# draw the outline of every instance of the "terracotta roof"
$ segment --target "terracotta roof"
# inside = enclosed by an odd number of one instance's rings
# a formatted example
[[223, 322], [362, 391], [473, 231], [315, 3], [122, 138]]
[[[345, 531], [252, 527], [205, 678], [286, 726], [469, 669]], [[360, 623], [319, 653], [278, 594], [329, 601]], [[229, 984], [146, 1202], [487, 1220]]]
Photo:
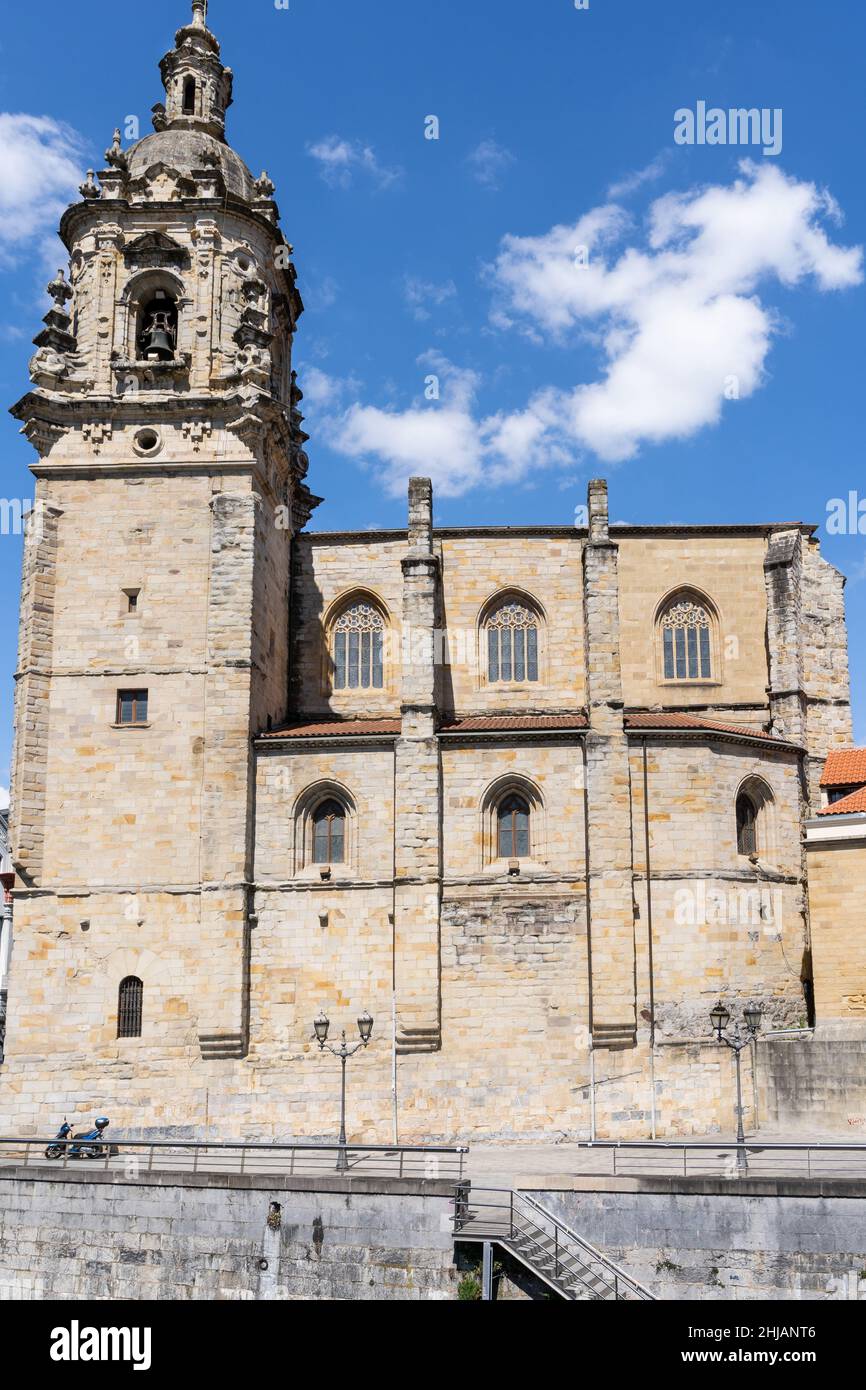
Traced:
[[322, 721], [301, 723], [267, 731], [259, 736], [265, 740], [283, 740], [287, 739], [372, 736], [381, 735], [396, 736], [401, 733], [401, 719], [389, 719], [327, 720]]
[[[630, 730], [644, 729], [682, 731], [708, 731], [764, 740], [776, 744], [785, 744], [789, 742], [752, 726], [727, 723], [681, 713], [660, 712], [654, 713], [628, 714], [625, 718], [626, 728]], [[791, 748], [797, 745], [788, 744]]]
[[829, 751], [821, 780], [821, 786], [828, 787], [866, 784], [866, 748], [850, 748]]
[[819, 811], [820, 816], [851, 814], [866, 812], [866, 788], [865, 786]]
[[537, 715], [474, 716], [443, 724], [439, 732], [448, 734], [480, 732], [536, 731], [582, 729], [587, 727], [587, 717], [580, 711], [569, 714]]

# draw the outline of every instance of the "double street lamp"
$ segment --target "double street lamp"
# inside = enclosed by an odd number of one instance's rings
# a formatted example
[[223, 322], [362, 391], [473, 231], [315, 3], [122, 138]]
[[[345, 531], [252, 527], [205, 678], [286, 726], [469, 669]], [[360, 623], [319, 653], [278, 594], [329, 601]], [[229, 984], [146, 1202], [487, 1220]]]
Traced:
[[370, 1041], [374, 1020], [366, 1010], [357, 1020], [360, 1041], [352, 1045], [347, 1045], [345, 1029], [342, 1033], [342, 1040], [339, 1048], [327, 1043], [330, 1021], [322, 1009], [314, 1021], [314, 1032], [320, 1051], [327, 1050], [341, 1060], [341, 1117], [339, 1141], [339, 1152], [336, 1167], [338, 1171], [347, 1171], [349, 1166], [346, 1149], [346, 1063], [360, 1048], [366, 1048]]
[[744, 1008], [745, 1037], [738, 1024], [732, 1037], [725, 1034], [731, 1019], [730, 1012], [720, 1000], [711, 1012], [711, 1022], [719, 1042], [724, 1044], [734, 1052], [736, 1067], [737, 1105], [737, 1167], [742, 1172], [748, 1169], [747, 1153], [744, 1146], [745, 1136], [744, 1132], [740, 1053], [756, 1040], [762, 1021], [762, 1010], [759, 1004], [751, 1002]]

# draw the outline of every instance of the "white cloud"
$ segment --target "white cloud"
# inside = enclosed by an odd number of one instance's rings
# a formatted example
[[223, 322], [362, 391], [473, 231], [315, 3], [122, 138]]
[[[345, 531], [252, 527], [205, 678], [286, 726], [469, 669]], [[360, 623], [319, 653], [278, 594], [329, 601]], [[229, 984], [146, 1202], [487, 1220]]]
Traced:
[[478, 417], [475, 403], [482, 379], [472, 370], [459, 368], [437, 352], [428, 352], [418, 359], [419, 367], [438, 380], [439, 399], [427, 400], [422, 394], [407, 410], [386, 410], [357, 403], [323, 423], [326, 440], [337, 451], [372, 466], [388, 495], [401, 496], [411, 475], [430, 476], [439, 495], [458, 496], [480, 484], [523, 478], [530, 471], [568, 460], [567, 450], [555, 436], [557, 425], [549, 393], [539, 393], [523, 411]]
[[431, 316], [431, 307], [438, 307], [457, 296], [457, 288], [452, 280], [439, 284], [408, 275], [404, 278], [403, 287], [404, 298], [414, 318], [419, 322], [429, 320]]
[[379, 188], [388, 187], [401, 178], [403, 171], [398, 167], [389, 167], [381, 165], [372, 147], [333, 135], [324, 138], [308, 146], [308, 153], [320, 164], [320, 175], [330, 187], [349, 188], [357, 174], [370, 178]]
[[468, 156], [466, 162], [470, 168], [473, 176], [480, 185], [491, 190], [499, 189], [502, 176], [514, 160], [514, 155], [491, 138], [481, 142]]
[[299, 381], [304, 397], [303, 405], [305, 411], [331, 410], [340, 405], [348, 388], [345, 379], [333, 376], [314, 366], [308, 366], [300, 373]]
[[608, 187], [606, 197], [611, 200], [628, 197], [648, 182], [656, 181], [665, 173], [670, 163], [670, 151], [664, 151], [642, 169], [632, 172]]
[[427, 400], [422, 393], [406, 410], [365, 405], [345, 392], [326, 397], [325, 435], [335, 449], [372, 468], [389, 494], [401, 494], [411, 474], [429, 474], [442, 495], [455, 496], [481, 484], [518, 482], [545, 468], [572, 466], [588, 450], [609, 463], [633, 457], [643, 444], [688, 438], [719, 419], [734, 377], [739, 398], [750, 396], [763, 382], [771, 342], [779, 327], [775, 311], [758, 297], [759, 289], [779, 283], [791, 288], [809, 279], [824, 292], [862, 283], [862, 249], [833, 245], [824, 228], [841, 217], [830, 195], [769, 168], [747, 163], [734, 183], [661, 198], [652, 205], [641, 244], [622, 245], [635, 225], [616, 203], [593, 209], [571, 226], [557, 226], [541, 237], [505, 237], [489, 276], [498, 295], [493, 322], [566, 347], [577, 332], [595, 346], [603, 363], [598, 381], [536, 391], [525, 407], [485, 415], [478, 407], [481, 378], [431, 352], [418, 365], [440, 378], [440, 400]]
[[0, 255], [11, 256], [55, 225], [66, 205], [77, 198], [77, 188], [81, 180], [82, 139], [73, 129], [48, 117], [23, 114], [0, 113]]
[[610, 463], [633, 457], [643, 443], [685, 438], [718, 421], [729, 390], [747, 398], [761, 385], [778, 316], [757, 297], [760, 287], [775, 282], [791, 288], [810, 278], [822, 292], [862, 283], [862, 248], [832, 245], [822, 223], [839, 221], [839, 210], [829, 195], [810, 184], [787, 178], [781, 171], [745, 162], [735, 183], [659, 198], [650, 209], [646, 247], [628, 246], [609, 261], [605, 255], [629, 224], [616, 204], [593, 210], [572, 226], [559, 226], [540, 238], [506, 236], [490, 273], [499, 295], [493, 322], [526, 327], [531, 334], [566, 342], [571, 330], [589, 332], [606, 358], [603, 378], [559, 395], [560, 425], [566, 436]]

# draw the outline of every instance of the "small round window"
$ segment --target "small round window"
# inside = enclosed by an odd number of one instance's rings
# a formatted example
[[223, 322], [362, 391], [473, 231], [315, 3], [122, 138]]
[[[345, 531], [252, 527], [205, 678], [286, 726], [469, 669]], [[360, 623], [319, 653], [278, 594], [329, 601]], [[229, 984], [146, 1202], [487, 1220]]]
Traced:
[[162, 439], [158, 430], [150, 427], [146, 427], [137, 431], [134, 437], [134, 447], [137, 453], [142, 456], [151, 456], [157, 454], [162, 446]]

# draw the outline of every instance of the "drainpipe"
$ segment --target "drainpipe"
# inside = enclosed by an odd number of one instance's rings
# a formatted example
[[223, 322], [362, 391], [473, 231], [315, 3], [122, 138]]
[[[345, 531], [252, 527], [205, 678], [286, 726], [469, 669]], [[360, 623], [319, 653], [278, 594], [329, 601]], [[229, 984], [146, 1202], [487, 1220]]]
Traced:
[[14, 881], [14, 874], [4, 874], [0, 875], [0, 1063], [4, 1059], [5, 1044], [8, 978], [12, 936], [12, 888]]
[[393, 1116], [392, 1127], [393, 1137], [392, 1141], [396, 1146], [399, 1142], [398, 1103], [397, 1046], [397, 999], [396, 958], [396, 872], [397, 802], [397, 747], [395, 739], [393, 751], [393, 787], [392, 806], [393, 810], [392, 877], [392, 907], [390, 915], [392, 943], [391, 1019], [392, 1025], [392, 1057], [391, 1061], [392, 1079], [392, 1106]]
[[650, 1060], [652, 1140], [657, 1139], [655, 1067], [655, 1008], [654, 985], [653, 935], [650, 838], [648, 796], [648, 762], [647, 741], [645, 737], [642, 742], [643, 748], [643, 789], [644, 811], [646, 889], [647, 911], [647, 937], [650, 1004]]
[[590, 1054], [590, 1139], [594, 1142], [596, 1138], [596, 1085], [593, 1028], [593, 991], [590, 869], [590, 841], [588, 799], [589, 794], [588, 781], [588, 763], [585, 739], [581, 741], [583, 765], [584, 810], [585, 887], [587, 959], [588, 1006], [588, 1023]]

